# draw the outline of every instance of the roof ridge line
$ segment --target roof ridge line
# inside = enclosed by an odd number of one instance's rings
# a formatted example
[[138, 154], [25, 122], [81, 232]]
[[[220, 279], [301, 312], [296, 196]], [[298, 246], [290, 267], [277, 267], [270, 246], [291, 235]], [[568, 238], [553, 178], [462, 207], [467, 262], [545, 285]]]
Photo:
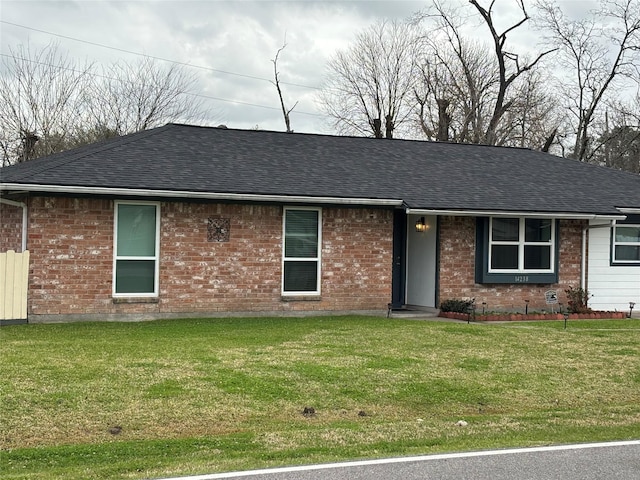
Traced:
[[[306, 132], [295, 131], [289, 132], [278, 130], [259, 129], [230, 127], [226, 125], [222, 126], [206, 125], [198, 125], [186, 123], [173, 122], [166, 125], [190, 128], [216, 130], [225, 130], [248, 133], [261, 133], [321, 137], [353, 139], [362, 140], [374, 140], [403, 142], [427, 144], [442, 145], [455, 145], [467, 147], [484, 147], [506, 149], [530, 151], [539, 152], [531, 147], [519, 146], [494, 145], [483, 143], [472, 143], [466, 142], [462, 143], [451, 141], [441, 141], [418, 138], [403, 138], [395, 137], [391, 139], [384, 138], [378, 139], [374, 137], [367, 136], [347, 135], [339, 135], [328, 133]], [[557, 155], [549, 154], [551, 156], [557, 157]]]

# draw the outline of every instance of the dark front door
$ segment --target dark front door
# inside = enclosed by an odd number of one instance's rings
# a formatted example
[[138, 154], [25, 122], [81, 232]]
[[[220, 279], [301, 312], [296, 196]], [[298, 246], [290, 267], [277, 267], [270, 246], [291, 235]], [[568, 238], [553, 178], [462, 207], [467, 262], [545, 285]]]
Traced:
[[406, 242], [407, 216], [405, 212], [397, 209], [394, 213], [393, 242], [393, 255], [392, 278], [392, 308], [399, 308], [403, 306], [405, 302], [406, 262]]

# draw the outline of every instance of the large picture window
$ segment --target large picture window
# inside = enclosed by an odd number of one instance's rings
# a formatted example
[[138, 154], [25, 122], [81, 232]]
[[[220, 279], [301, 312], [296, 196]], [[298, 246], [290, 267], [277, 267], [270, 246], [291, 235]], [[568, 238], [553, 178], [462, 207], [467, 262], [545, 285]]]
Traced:
[[320, 271], [321, 225], [321, 209], [285, 208], [284, 213], [283, 271], [282, 284], [283, 294], [320, 294]]
[[499, 283], [510, 283], [547, 284], [558, 283], [558, 229], [556, 220], [547, 218], [515, 217], [478, 217], [476, 224], [476, 282], [484, 284]]
[[154, 203], [116, 202], [115, 206], [114, 257], [114, 265], [113, 292], [115, 296], [157, 296], [158, 292], [159, 225], [159, 205]]
[[640, 216], [632, 216], [635, 218], [629, 218], [624, 222], [617, 221], [613, 229], [612, 255], [613, 263], [635, 264], [640, 265]]
[[489, 272], [549, 272], [553, 271], [554, 259], [554, 222], [550, 219], [522, 218], [490, 218], [489, 257]]

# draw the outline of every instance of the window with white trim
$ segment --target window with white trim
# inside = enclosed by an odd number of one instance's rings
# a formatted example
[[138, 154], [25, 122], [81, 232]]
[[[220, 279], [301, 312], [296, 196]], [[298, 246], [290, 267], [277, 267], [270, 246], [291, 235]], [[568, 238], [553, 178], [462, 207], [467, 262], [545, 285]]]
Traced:
[[285, 208], [283, 218], [283, 258], [282, 291], [284, 295], [299, 295], [320, 294], [321, 266], [320, 260], [321, 242], [321, 208]]
[[114, 296], [158, 296], [159, 256], [159, 241], [160, 209], [159, 204], [147, 202], [124, 202], [116, 201], [115, 206], [113, 288]]
[[613, 263], [640, 264], [640, 224], [619, 222], [617, 220], [613, 228], [613, 232], [612, 253]]
[[555, 223], [552, 219], [532, 218], [513, 218], [491, 217], [489, 228], [489, 273], [510, 273], [514, 272], [531, 273], [548, 273], [554, 271], [555, 261]]

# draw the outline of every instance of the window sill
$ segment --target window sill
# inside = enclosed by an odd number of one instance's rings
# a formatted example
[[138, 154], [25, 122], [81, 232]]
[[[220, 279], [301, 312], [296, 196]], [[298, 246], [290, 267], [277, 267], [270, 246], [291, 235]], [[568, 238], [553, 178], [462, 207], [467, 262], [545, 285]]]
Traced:
[[155, 304], [159, 303], [159, 297], [113, 297], [112, 300], [114, 304]]
[[285, 302], [310, 301], [321, 301], [322, 297], [319, 295], [304, 295], [296, 296], [286, 295], [282, 295], [281, 300]]

